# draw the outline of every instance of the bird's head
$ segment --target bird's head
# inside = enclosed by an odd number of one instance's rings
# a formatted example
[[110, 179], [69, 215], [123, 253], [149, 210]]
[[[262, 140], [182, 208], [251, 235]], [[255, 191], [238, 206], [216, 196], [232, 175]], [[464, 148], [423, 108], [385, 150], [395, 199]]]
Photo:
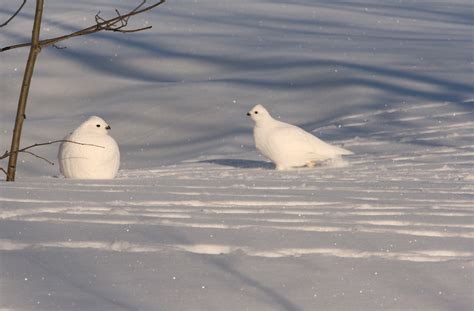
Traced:
[[103, 119], [97, 116], [92, 116], [79, 126], [78, 130], [91, 133], [107, 135], [109, 130], [112, 128]]
[[258, 123], [265, 120], [271, 119], [271, 117], [267, 110], [261, 105], [255, 105], [247, 114], [247, 116], [249, 116], [257, 123]]

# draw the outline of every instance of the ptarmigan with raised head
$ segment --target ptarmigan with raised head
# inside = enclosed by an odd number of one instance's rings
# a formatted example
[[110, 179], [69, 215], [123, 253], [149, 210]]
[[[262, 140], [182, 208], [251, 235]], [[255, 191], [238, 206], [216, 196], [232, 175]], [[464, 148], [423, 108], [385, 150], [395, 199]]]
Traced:
[[256, 105], [247, 114], [256, 122], [253, 130], [256, 147], [263, 155], [275, 163], [277, 170], [286, 170], [294, 168], [307, 166], [312, 167], [319, 163], [329, 160], [340, 160], [342, 155], [348, 155], [353, 154], [351, 151], [335, 146], [328, 144], [315, 136], [296, 126], [274, 119], [262, 105]]
[[83, 179], [111, 179], [115, 177], [118, 171], [120, 163], [120, 155], [119, 148], [116, 142], [107, 132], [112, 128], [101, 118], [96, 116], [92, 116], [82, 124], [64, 139], [73, 142], [62, 142], [59, 148], [58, 158], [61, 172], [66, 178]]

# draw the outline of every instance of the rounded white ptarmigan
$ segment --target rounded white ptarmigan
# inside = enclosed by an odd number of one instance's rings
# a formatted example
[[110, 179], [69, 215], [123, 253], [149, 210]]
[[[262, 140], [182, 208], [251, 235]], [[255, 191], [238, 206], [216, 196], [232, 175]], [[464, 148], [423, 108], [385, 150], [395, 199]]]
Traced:
[[120, 155], [119, 148], [116, 142], [107, 132], [112, 128], [101, 118], [96, 116], [92, 116], [82, 124], [69, 135], [65, 139], [73, 142], [62, 142], [59, 148], [58, 158], [60, 166], [60, 171], [66, 178], [81, 179], [111, 179], [115, 177], [118, 171], [120, 164]]
[[262, 105], [256, 105], [247, 114], [256, 122], [253, 131], [256, 148], [266, 157], [276, 164], [276, 170], [285, 170], [304, 166], [313, 167], [318, 163], [330, 160], [340, 160], [342, 155], [348, 155], [353, 154], [351, 151], [335, 146], [328, 144], [315, 136], [296, 126], [274, 119]]

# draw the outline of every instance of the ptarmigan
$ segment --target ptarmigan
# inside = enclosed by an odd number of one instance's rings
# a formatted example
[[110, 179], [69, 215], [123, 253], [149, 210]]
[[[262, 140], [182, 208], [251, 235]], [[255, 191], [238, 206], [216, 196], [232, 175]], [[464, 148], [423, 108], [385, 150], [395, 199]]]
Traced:
[[354, 154], [351, 151], [335, 146], [329, 144], [323, 141], [311, 134], [296, 126], [283, 122], [274, 119], [262, 105], [257, 105], [247, 113], [255, 122], [255, 126], [253, 130], [256, 147], [263, 155], [275, 163], [277, 171], [306, 166], [313, 167], [319, 162], [323, 162], [329, 160], [340, 160], [342, 155]]
[[83, 179], [111, 179], [115, 177], [118, 171], [120, 163], [120, 155], [119, 148], [116, 142], [108, 133], [110, 126], [101, 118], [96, 116], [92, 116], [82, 124], [69, 135], [65, 139], [76, 143], [66, 142], [61, 143], [59, 149], [58, 158], [61, 172], [66, 178]]

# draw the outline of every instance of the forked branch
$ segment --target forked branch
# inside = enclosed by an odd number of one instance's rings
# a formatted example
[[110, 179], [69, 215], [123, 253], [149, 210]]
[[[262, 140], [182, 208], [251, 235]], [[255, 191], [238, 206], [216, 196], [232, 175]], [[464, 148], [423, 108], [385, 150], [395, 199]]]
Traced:
[[23, 8], [26, 3], [27, 0], [23, 0], [22, 4], [20, 6], [17, 10], [17, 11], [14, 12], [12, 16], [3, 23], [0, 26], [0, 28], [5, 26], [18, 15]]
[[[70, 140], [54, 140], [56, 141], [52, 141], [43, 143], [36, 143], [32, 145], [22, 148], [15, 152], [16, 153], [21, 153], [21, 152], [29, 154], [38, 158], [45, 161], [46, 162], [51, 165], [55, 164], [51, 161], [28, 150], [30, 149], [41, 146], [50, 145], [52, 144], [64, 142], [76, 144], [84, 146], [91, 146], [101, 148], [106, 148], [103, 146], [97, 145], [78, 142]], [[10, 156], [11, 153], [7, 151], [6, 150], [4, 154], [0, 156], [0, 160], [4, 159]], [[4, 172], [6, 175], [7, 173], [4, 169], [0, 167], [0, 171]]]
[[[167, 0], [161, 0], [146, 7], [147, 0], [143, 0], [137, 7], [125, 14], [122, 14], [116, 9], [117, 16], [107, 20], [101, 17], [99, 11], [95, 17], [96, 24], [78, 31], [65, 35], [53, 38], [41, 40], [39, 42], [40, 47], [44, 47], [52, 45], [64, 40], [75, 37], [103, 31], [108, 31], [126, 33], [136, 32], [151, 29], [151, 26], [133, 29], [123, 29], [128, 26], [128, 22], [129, 18], [136, 15], [152, 9], [164, 3]], [[0, 52], [18, 48], [27, 47], [31, 45], [31, 42], [9, 46], [0, 49]]]

